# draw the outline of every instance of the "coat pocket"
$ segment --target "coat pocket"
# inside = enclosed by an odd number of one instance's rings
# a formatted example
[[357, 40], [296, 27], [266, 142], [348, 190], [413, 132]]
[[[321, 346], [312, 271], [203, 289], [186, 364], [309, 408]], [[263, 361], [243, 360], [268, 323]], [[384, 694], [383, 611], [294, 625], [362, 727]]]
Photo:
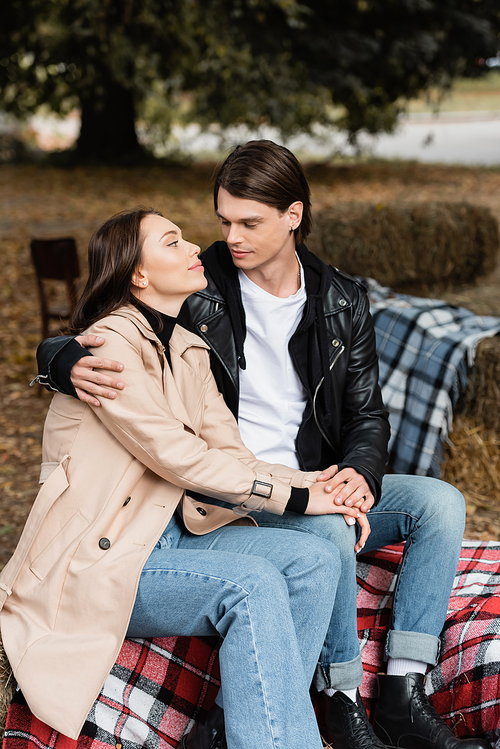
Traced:
[[69, 485], [64, 464], [69, 455], [65, 455], [55, 469], [51, 468], [50, 473], [41, 487], [30, 513], [15, 552], [1, 573], [0, 598], [0, 610], [4, 604], [6, 599], [12, 592], [19, 574], [25, 565], [31, 549], [50, 510], [54, 503], [65, 491]]
[[80, 535], [88, 526], [90, 521], [82, 515], [78, 510], [66, 523], [56, 535], [42, 551], [37, 556], [30, 565], [30, 569], [37, 578], [43, 580], [47, 574], [57, 562], [64, 556], [71, 555], [70, 547]]

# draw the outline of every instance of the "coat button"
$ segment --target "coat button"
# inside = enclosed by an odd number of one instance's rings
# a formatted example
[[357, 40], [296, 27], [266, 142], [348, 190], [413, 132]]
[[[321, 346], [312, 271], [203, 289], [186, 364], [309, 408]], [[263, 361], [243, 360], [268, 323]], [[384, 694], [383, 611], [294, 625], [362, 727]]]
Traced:
[[204, 333], [208, 331], [208, 326], [206, 324], [202, 324], [200, 327], [200, 331]]
[[98, 544], [100, 549], [105, 550], [109, 549], [111, 545], [111, 543], [109, 539], [104, 537], [99, 540]]
[[340, 299], [339, 301], [339, 305], [342, 307], [344, 307], [349, 303], [344, 299]]
[[196, 508], [200, 515], [205, 516], [207, 515], [207, 511], [202, 507], [198, 507]]
[[341, 344], [340, 343], [339, 339], [333, 339], [332, 341], [332, 345], [333, 347], [337, 347]]
[[131, 501], [131, 497], [129, 496], [125, 501], [123, 504], [123, 508], [124, 507]]

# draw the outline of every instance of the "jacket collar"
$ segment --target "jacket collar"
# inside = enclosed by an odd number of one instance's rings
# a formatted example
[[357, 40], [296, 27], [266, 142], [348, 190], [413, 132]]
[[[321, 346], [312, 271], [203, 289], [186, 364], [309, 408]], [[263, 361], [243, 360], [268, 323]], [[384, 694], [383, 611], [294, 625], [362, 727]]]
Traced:
[[[329, 369], [329, 358], [328, 333], [326, 323], [326, 316], [332, 315], [351, 306], [351, 299], [347, 297], [341, 284], [335, 282], [335, 271], [301, 244], [295, 248], [304, 270], [307, 299], [303, 316], [295, 334], [316, 330], [323, 379], [327, 377]], [[214, 293], [218, 294], [227, 307], [232, 326], [237, 358], [240, 368], [246, 369], [244, 346], [246, 334], [245, 313], [242, 301], [237, 269], [234, 264], [228, 247], [225, 242], [220, 241], [215, 243], [201, 255], [202, 261], [214, 283], [205, 290], [197, 293], [214, 300]], [[330, 391], [327, 387], [325, 396], [324, 417], [326, 423], [330, 423], [331, 417]]]
[[[170, 347], [181, 357], [189, 347], [210, 348], [200, 337], [177, 324], [174, 329], [170, 341]], [[144, 337], [160, 345], [161, 347], [161, 343], [146, 319], [135, 306], [129, 304], [114, 311], [110, 315], [121, 317], [132, 321]]]
[[[238, 271], [234, 264], [227, 244], [221, 240], [214, 243], [206, 250], [200, 256], [204, 266], [208, 273], [207, 278], [209, 282], [206, 289], [196, 293], [200, 296], [221, 303], [225, 304], [227, 299], [227, 289], [229, 285], [239, 289]], [[330, 285], [334, 277], [334, 269], [308, 250], [304, 244], [299, 244], [296, 249], [300, 261], [304, 268], [307, 296], [318, 295], [323, 299], [327, 298]]]
[[[357, 280], [343, 273], [336, 268], [327, 264], [307, 249], [305, 245], [301, 244], [296, 247], [300, 261], [304, 268], [307, 296], [315, 296], [320, 298], [323, 310], [325, 316], [334, 315], [352, 306], [352, 283], [364, 291], [367, 291]], [[207, 272], [206, 275], [208, 282], [207, 288], [195, 294], [223, 306], [227, 306], [228, 294], [227, 289], [231, 286], [241, 300], [240, 288], [237, 270], [232, 260], [230, 252], [226, 242], [220, 241], [214, 243], [202, 253], [200, 257]], [[244, 311], [241, 305], [241, 314], [244, 320]]]

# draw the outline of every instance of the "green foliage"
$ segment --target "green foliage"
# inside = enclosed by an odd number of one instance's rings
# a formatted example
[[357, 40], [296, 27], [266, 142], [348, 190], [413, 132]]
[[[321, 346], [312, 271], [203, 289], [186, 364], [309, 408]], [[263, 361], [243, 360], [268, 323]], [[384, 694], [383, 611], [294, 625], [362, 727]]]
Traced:
[[13, 0], [12, 5], [5, 4], [0, 7], [0, 49], [8, 51], [0, 61], [0, 100], [4, 109], [19, 117], [31, 112], [44, 102], [54, 111], [63, 114], [77, 106], [82, 108], [82, 130], [78, 146], [81, 157], [110, 161], [139, 152], [134, 126], [137, 105], [156, 82], [160, 80], [163, 96], [170, 97], [182, 79], [178, 77], [192, 55], [188, 34], [184, 43], [182, 31], [183, 19], [189, 16], [189, 0], [108, 0]]
[[147, 0], [139, 4], [133, 0], [112, 0], [106, 3], [96, 0], [16, 0], [12, 4], [5, 3], [0, 10], [0, 49], [11, 51], [1, 61], [0, 95], [5, 106], [19, 116], [31, 110], [40, 103], [47, 102], [55, 112], [63, 112], [81, 98], [91, 96], [103, 100], [107, 78], [132, 91], [145, 89], [158, 74], [158, 59], [166, 71], [174, 67], [178, 32], [176, 3], [169, 0]]
[[[324, 102], [330, 101], [343, 107], [345, 113], [338, 123], [352, 134], [364, 128], [371, 132], [390, 129], [398, 112], [396, 102], [416, 95], [432, 86], [447, 89], [456, 76], [479, 75], [476, 58], [495, 54], [500, 44], [500, 9], [497, 0], [333, 0], [308, 0], [300, 5], [292, 1], [293, 13], [285, 11], [278, 2], [261, 3], [258, 15], [250, 3], [240, 2], [238, 14], [230, 12], [236, 5], [235, 0], [220, 0], [219, 22], [216, 33], [229, 50], [232, 40], [237, 51], [244, 49], [252, 63], [249, 73], [242, 76], [239, 69], [221, 84], [222, 74], [228, 71], [222, 54], [218, 59], [208, 45], [205, 64], [208, 74], [198, 79], [198, 111], [218, 115], [219, 121], [230, 122], [236, 118], [251, 122], [257, 110], [264, 119], [287, 129], [290, 121], [301, 126], [312, 118], [325, 119]], [[248, 120], [242, 111], [242, 101], [247, 106]]]
[[[276, 125], [286, 134], [315, 122], [333, 122], [348, 130], [353, 140], [361, 128], [373, 132], [392, 128], [401, 101], [437, 85], [444, 91], [458, 75], [478, 75], [475, 59], [495, 54], [499, 45], [500, 11], [496, 0], [105, 0], [10, 0], [0, 6], [0, 106], [18, 117], [34, 111], [42, 102], [63, 115], [76, 105], [82, 108], [81, 154], [114, 160], [118, 153], [138, 149], [133, 124], [138, 111], [155, 112], [156, 123], [168, 127], [180, 104], [186, 116], [204, 123], [256, 125], [265, 122]], [[151, 105], [151, 95], [165, 104]]]

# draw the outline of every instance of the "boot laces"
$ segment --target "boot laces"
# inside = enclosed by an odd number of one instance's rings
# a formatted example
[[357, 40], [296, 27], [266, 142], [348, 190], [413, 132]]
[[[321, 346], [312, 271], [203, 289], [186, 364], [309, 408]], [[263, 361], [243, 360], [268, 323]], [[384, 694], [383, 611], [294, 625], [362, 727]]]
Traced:
[[368, 721], [365, 713], [355, 702], [352, 709], [349, 705], [348, 715], [349, 717], [349, 726], [351, 734], [357, 748], [362, 749], [368, 749], [374, 745], [379, 746], [380, 745], [371, 725]]
[[412, 692], [412, 722], [415, 706], [418, 706], [418, 708], [429, 723], [437, 729], [448, 728], [440, 716], [435, 709], [429, 702], [423, 686], [422, 684], [414, 684]]

